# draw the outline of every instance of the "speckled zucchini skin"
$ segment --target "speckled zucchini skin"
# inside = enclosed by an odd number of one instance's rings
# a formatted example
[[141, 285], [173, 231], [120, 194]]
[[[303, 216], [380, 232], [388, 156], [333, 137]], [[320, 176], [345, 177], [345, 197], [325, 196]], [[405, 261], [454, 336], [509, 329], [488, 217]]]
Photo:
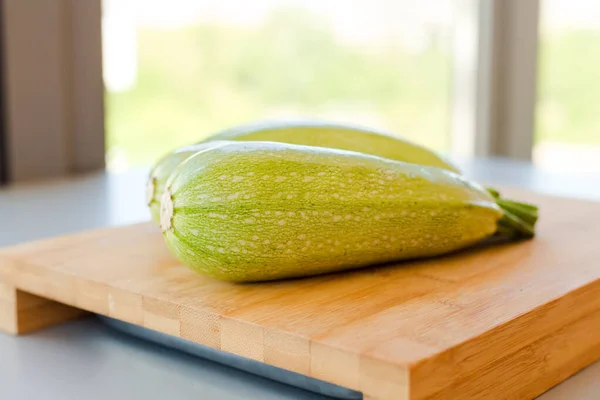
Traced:
[[160, 220], [160, 199], [164, 190], [165, 185], [171, 173], [179, 164], [192, 155], [200, 151], [216, 146], [220, 145], [225, 142], [219, 141], [212, 141], [210, 142], [197, 144], [184, 147], [175, 150], [162, 157], [152, 168], [149, 174], [146, 191], [146, 196], [147, 204], [150, 209], [152, 220], [159, 224]]
[[311, 275], [354, 268], [382, 262], [439, 255], [469, 246], [494, 233], [502, 212], [488, 192], [458, 175], [443, 169], [416, 165], [348, 151], [280, 143], [258, 142], [232, 142], [195, 154], [179, 164], [170, 177], [161, 202], [161, 224], [166, 242], [178, 259], [194, 270], [218, 279], [237, 282], [259, 281]]

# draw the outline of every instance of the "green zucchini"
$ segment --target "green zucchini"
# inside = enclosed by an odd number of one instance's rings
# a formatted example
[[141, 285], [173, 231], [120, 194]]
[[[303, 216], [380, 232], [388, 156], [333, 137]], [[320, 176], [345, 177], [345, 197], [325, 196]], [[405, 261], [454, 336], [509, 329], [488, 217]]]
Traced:
[[181, 262], [197, 272], [222, 280], [237, 282], [260, 281], [312, 275], [344, 270], [385, 262], [434, 256], [465, 248], [495, 234], [504, 214], [493, 195], [481, 186], [445, 169], [408, 163], [346, 150], [272, 142], [229, 142], [194, 154], [178, 165], [170, 175], [161, 200], [160, 220], [165, 241], [173, 253]]

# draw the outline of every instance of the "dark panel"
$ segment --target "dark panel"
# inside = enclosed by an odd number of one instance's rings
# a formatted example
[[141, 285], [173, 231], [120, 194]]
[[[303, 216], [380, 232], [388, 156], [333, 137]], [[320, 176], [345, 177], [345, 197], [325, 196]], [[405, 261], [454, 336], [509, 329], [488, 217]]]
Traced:
[[[5, 120], [6, 115], [5, 108], [5, 84], [4, 79], [0, 79], [0, 185], [8, 183], [8, 157], [7, 140]], [[0, 78], [4, 78], [4, 17], [3, 13], [4, 5], [4, 0], [0, 0]]]

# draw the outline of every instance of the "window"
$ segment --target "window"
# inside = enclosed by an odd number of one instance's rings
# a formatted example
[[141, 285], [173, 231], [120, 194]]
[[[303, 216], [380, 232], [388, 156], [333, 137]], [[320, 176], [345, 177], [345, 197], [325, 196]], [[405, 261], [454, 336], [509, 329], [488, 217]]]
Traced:
[[51, 177], [105, 167], [117, 171], [139, 166], [146, 167], [167, 151], [237, 124], [266, 119], [306, 117], [361, 124], [383, 129], [457, 157], [495, 155], [532, 160], [544, 168], [571, 168], [580, 171], [600, 170], [600, 115], [595, 111], [600, 88], [595, 73], [600, 61], [600, 7], [595, 0], [356, 0], [351, 7], [344, 0], [221, 0], [104, 0], [67, 2], [50, 0], [34, 7], [28, 2], [2, 2], [4, 102], [4, 175], [10, 181]]
[[197, 141], [217, 131], [234, 125], [261, 119], [307, 117], [362, 124], [387, 130], [440, 151], [449, 150], [451, 119], [452, 40], [455, 1], [365, 0], [353, 2], [351, 8], [346, 1], [266, 0], [179, 1], [104, 0], [103, 27], [107, 130], [107, 164], [109, 169], [118, 170], [148, 164], [172, 148]]
[[534, 154], [535, 162], [545, 168], [564, 170], [568, 169], [582, 171], [600, 171], [600, 81], [599, 77], [600, 59], [600, 2], [593, 0], [545, 0], [541, 3], [542, 8], [540, 37], [539, 82]]

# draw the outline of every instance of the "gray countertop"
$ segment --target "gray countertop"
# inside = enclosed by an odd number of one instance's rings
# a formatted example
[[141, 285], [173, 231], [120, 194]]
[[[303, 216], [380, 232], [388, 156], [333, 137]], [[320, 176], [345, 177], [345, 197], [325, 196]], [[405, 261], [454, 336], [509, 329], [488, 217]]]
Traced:
[[[0, 398], [21, 400], [122, 399], [162, 400], [166, 398], [187, 399], [326, 399], [319, 396], [136, 339], [114, 331], [91, 317], [20, 337], [14, 337], [0, 333]], [[146, 169], [121, 174], [99, 173], [51, 182], [23, 184], [0, 189], [0, 246], [8, 245], [86, 229], [127, 224], [148, 220], [149, 214], [144, 203]], [[549, 194], [589, 199], [600, 200], [600, 174], [562, 173], [539, 170], [529, 164], [496, 159], [458, 162], [467, 176], [486, 184], [514, 185]], [[600, 361], [540, 396], [541, 400], [574, 399], [596, 400], [600, 395]]]

